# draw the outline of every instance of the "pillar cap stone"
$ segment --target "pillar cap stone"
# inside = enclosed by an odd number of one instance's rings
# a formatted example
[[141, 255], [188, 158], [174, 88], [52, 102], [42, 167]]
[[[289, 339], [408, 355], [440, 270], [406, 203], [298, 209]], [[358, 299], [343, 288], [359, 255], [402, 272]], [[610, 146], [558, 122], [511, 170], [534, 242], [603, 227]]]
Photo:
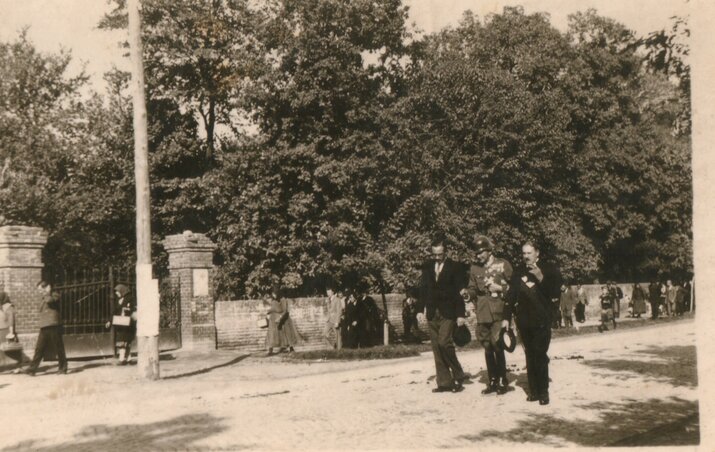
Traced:
[[163, 240], [163, 245], [167, 252], [186, 251], [194, 250], [213, 251], [216, 247], [215, 243], [203, 233], [195, 233], [189, 230], [187, 230], [180, 234], [170, 235]]
[[32, 247], [43, 246], [47, 243], [48, 233], [41, 227], [24, 226], [12, 225], [0, 226], [0, 244], [21, 244], [24, 246]]

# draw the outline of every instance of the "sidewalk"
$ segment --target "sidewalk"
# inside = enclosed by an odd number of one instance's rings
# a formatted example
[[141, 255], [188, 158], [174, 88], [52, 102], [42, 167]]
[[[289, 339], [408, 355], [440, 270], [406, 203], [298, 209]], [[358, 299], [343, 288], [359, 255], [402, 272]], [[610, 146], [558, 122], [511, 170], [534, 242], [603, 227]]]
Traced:
[[458, 352], [464, 368], [474, 376], [474, 383], [458, 394], [432, 394], [434, 366], [431, 354], [387, 361], [303, 362], [284, 361], [280, 357], [257, 358], [230, 351], [203, 353], [179, 351], [163, 355], [161, 363], [162, 381], [150, 382], [138, 380], [136, 366], [115, 367], [102, 360], [70, 363], [70, 375], [0, 375], [3, 405], [0, 421], [12, 426], [0, 439], [0, 446], [12, 450], [150, 450], [325, 449], [470, 448], [493, 445], [599, 446], [620, 443], [652, 444], [659, 431], [669, 432], [663, 442], [692, 444], [697, 441], [698, 425], [693, 323], [692, 319], [667, 324], [555, 339], [551, 348], [552, 405], [543, 407], [525, 402], [524, 356], [520, 347], [506, 358], [517, 389], [501, 397], [480, 395], [485, 374], [483, 356], [479, 349]]

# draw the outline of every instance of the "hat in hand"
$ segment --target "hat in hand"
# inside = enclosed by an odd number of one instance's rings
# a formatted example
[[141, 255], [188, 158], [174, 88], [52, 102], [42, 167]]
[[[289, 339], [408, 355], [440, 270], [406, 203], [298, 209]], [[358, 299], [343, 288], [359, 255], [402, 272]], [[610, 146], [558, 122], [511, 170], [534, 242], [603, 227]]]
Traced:
[[502, 348], [507, 351], [511, 353], [516, 349], [517, 341], [514, 333], [512, 329], [502, 328], [500, 334], [499, 338], [499, 342]]
[[458, 326], [455, 330], [453, 334], [453, 340], [456, 345], [460, 347], [463, 347], [468, 344], [471, 340], [471, 334], [469, 329], [466, 324], [464, 325]]

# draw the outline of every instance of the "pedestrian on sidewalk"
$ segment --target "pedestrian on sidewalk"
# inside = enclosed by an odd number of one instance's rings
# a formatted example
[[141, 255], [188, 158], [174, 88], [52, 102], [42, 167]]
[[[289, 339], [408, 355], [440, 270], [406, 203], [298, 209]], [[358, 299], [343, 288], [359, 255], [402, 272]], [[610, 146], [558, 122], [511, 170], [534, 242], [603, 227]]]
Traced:
[[341, 332], [340, 331], [340, 326], [345, 306], [344, 296], [338, 292], [337, 287], [334, 281], [329, 281], [326, 285], [327, 307], [327, 318], [324, 333], [324, 337], [327, 343], [333, 348], [338, 348], [338, 344]]
[[468, 287], [462, 290], [461, 294], [466, 300], [474, 303], [477, 323], [476, 330], [476, 335], [484, 350], [488, 376], [487, 387], [483, 390], [482, 394], [496, 393], [500, 395], [504, 394], [510, 390], [506, 367], [505, 353], [500, 341], [501, 323], [504, 318], [504, 297], [508, 289], [508, 282], [511, 278], [513, 272], [511, 264], [507, 260], [497, 257], [493, 253], [493, 244], [489, 238], [478, 235], [475, 239], [476, 255], [476, 261], [470, 266]]
[[437, 387], [432, 392], [459, 392], [463, 390], [463, 383], [466, 377], [457, 357], [453, 337], [456, 327], [466, 324], [465, 303], [459, 291], [465, 287], [466, 271], [461, 264], [446, 257], [447, 248], [444, 239], [435, 239], [431, 246], [432, 258], [423, 263], [420, 281], [420, 294], [418, 306], [418, 321], [423, 317], [425, 311], [429, 327], [430, 339], [435, 362]]
[[112, 312], [113, 318], [105, 324], [106, 329], [112, 327], [112, 336], [114, 339], [115, 354], [118, 356], [117, 365], [124, 365], [128, 364], [131, 356], [131, 345], [136, 336], [136, 331], [137, 307], [131, 294], [131, 290], [125, 284], [117, 284], [114, 289], [115, 299], [114, 307]]
[[584, 323], [586, 319], [585, 312], [585, 308], [588, 304], [588, 298], [585, 290], [580, 283], [577, 287], [577, 303], [574, 309], [574, 314], [576, 321], [580, 323]]
[[0, 341], [16, 341], [17, 337], [15, 333], [15, 309], [8, 295], [4, 291], [0, 291]]
[[282, 288], [277, 280], [274, 280], [272, 284], [271, 293], [266, 301], [269, 306], [267, 313], [268, 317], [268, 325], [265, 343], [268, 350], [268, 356], [273, 355], [273, 348], [279, 348], [279, 352], [283, 351], [287, 348], [289, 352], [294, 352], [294, 346], [299, 340], [299, 335], [290, 317], [288, 304], [282, 295]]
[[648, 288], [649, 302], [651, 306], [651, 319], [657, 319], [659, 316], [660, 294], [661, 296], [660, 286], [654, 279], [650, 284]]
[[577, 292], [567, 284], [569, 283], [565, 281], [561, 288], [560, 301], [560, 306], [561, 314], [565, 327], [573, 327], [573, 311], [577, 301]]
[[668, 279], [666, 282], [666, 305], [667, 311], [669, 316], [676, 316], [676, 308], [675, 310], [676, 304], [677, 294], [678, 290], [676, 286], [674, 286], [672, 280]]
[[406, 343], [421, 343], [421, 333], [419, 329], [417, 318], [417, 308], [418, 290], [414, 287], [408, 287], [406, 291], [406, 297], [402, 303], [402, 317], [404, 334], [403, 335], [403, 341]]
[[641, 315], [646, 313], [646, 294], [644, 290], [639, 283], [635, 283], [633, 288], [631, 300], [633, 305], [633, 316], [637, 318], [641, 318]]
[[510, 285], [502, 323], [502, 328], [508, 328], [512, 315], [516, 315], [516, 325], [521, 336], [526, 358], [529, 393], [527, 401], [538, 401], [542, 405], [550, 404], [549, 393], [548, 351], [551, 339], [551, 323], [552, 305], [559, 300], [562, 278], [558, 266], [543, 261], [540, 257], [540, 249], [532, 242], [526, 242], [522, 247], [523, 264], [515, 270]]
[[54, 351], [58, 359], [58, 374], [66, 374], [68, 370], [67, 362], [62, 334], [63, 334], [60, 313], [60, 297], [58, 293], [52, 290], [51, 284], [43, 280], [37, 284], [37, 289], [41, 295], [41, 304], [39, 314], [40, 331], [37, 340], [33, 358], [29, 366], [25, 371], [27, 375], [34, 376], [41, 362], [46, 355]]
[[608, 331], [607, 322], [612, 321], [614, 330], [615, 330], [617, 326], [615, 317], [613, 311], [613, 306], [617, 299], [617, 295], [607, 286], [602, 286], [600, 298], [601, 310], [601, 323], [598, 327], [598, 332]]

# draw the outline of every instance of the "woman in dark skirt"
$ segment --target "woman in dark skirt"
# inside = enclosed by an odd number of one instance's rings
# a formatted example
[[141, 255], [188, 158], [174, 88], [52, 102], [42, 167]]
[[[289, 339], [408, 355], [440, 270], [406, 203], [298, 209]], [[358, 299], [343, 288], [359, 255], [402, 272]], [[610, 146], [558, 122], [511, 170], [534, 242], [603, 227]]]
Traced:
[[112, 321], [106, 323], [107, 328], [112, 327], [115, 344], [119, 357], [118, 365], [123, 365], [127, 364], [130, 358], [131, 352], [131, 345], [136, 335], [136, 304], [132, 298], [130, 289], [126, 286], [122, 284], [118, 284], [115, 288], [116, 301], [114, 305]]
[[646, 314], [646, 295], [645, 291], [640, 284], [636, 283], [632, 291], [633, 317], [640, 318], [642, 314]]

